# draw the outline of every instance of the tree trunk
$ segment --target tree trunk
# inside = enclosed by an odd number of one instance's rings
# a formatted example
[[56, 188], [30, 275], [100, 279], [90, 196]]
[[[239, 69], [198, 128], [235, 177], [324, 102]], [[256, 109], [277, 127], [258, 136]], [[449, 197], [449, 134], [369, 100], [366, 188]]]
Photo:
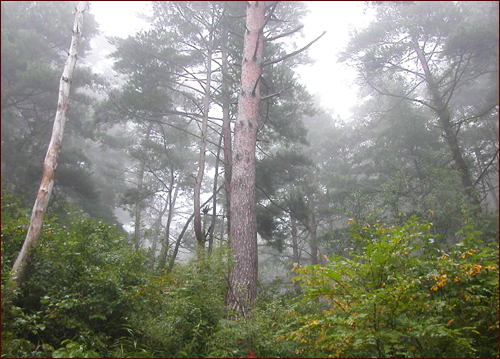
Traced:
[[66, 115], [69, 103], [68, 99], [70, 91], [72, 77], [76, 63], [79, 44], [81, 40], [83, 24], [83, 15], [88, 3], [87, 1], [82, 1], [78, 3], [73, 26], [73, 33], [68, 57], [66, 61], [60, 81], [59, 88], [59, 95], [56, 113], [51, 138], [44, 162], [42, 180], [32, 212], [30, 223], [27, 235], [21, 250], [13, 266], [12, 271], [11, 279], [15, 281], [16, 286], [20, 286], [25, 280], [27, 271], [31, 258], [31, 249], [35, 247], [40, 235], [44, 218], [50, 198], [54, 184], [55, 171], [58, 164], [58, 158], [63, 137], [65, 123], [67, 119]]
[[223, 136], [220, 136], [216, 157], [215, 170], [213, 188], [212, 209], [212, 213], [211, 222], [207, 233], [208, 241], [208, 252], [211, 253], [213, 245], [214, 233], [215, 226], [216, 222], [217, 206], [217, 198], [216, 194], [218, 186], [219, 165], [220, 161], [220, 153], [222, 140]]
[[292, 249], [293, 255], [292, 260], [294, 264], [300, 264], [300, 258], [298, 244], [297, 226], [295, 217], [294, 216], [292, 211], [289, 212], [291, 229], [292, 243]]
[[310, 242], [311, 258], [311, 262], [314, 266], [315, 265], [319, 263], [318, 251], [317, 238], [317, 227], [316, 218], [314, 210], [313, 210], [311, 214], [310, 229]]
[[224, 141], [224, 184], [226, 199], [227, 229], [228, 227], [228, 234], [230, 230], [230, 213], [231, 193], [230, 184], [231, 180], [232, 158], [231, 133], [230, 106], [231, 96], [230, 98], [229, 83], [229, 78], [228, 55], [226, 45], [228, 38], [227, 19], [224, 19], [222, 32], [221, 53], [222, 89], [221, 87], [222, 97], [223, 125], [222, 126]]
[[162, 244], [162, 248], [160, 256], [160, 268], [163, 268], [165, 266], [169, 248], [170, 246], [170, 229], [175, 207], [176, 200], [178, 195], [178, 191], [180, 186], [178, 182], [173, 194], [172, 193], [174, 182], [175, 177], [173, 173], [172, 174], [170, 186], [170, 190], [167, 198], [169, 210], [165, 230], [165, 238]]
[[236, 320], [240, 314], [247, 317], [255, 303], [257, 292], [258, 259], [255, 202], [255, 157], [256, 139], [259, 116], [260, 93], [259, 82], [262, 70], [263, 32], [265, 8], [265, 2], [253, 1], [247, 3], [246, 31], [244, 37], [244, 42], [241, 81], [241, 88], [238, 103], [238, 112], [235, 132], [231, 186], [231, 205], [230, 246], [236, 265], [230, 269], [226, 302], [227, 316]]
[[200, 200], [201, 187], [202, 183], [205, 165], [206, 139], [207, 135], [208, 117], [210, 104], [211, 82], [211, 72], [212, 53], [210, 48], [207, 55], [207, 62], [206, 66], [207, 70], [207, 78], [205, 88], [202, 129], [200, 150], [199, 165], [198, 173], [194, 189], [194, 229], [198, 247], [198, 250], [202, 250], [205, 245], [205, 234], [202, 230]]
[[154, 263], [157, 261], [153, 260], [156, 258], [156, 252], [158, 244], [159, 235], [161, 231], [162, 218], [168, 209], [169, 207], [168, 199], [165, 203], [164, 207], [160, 211], [158, 215], [158, 217], [154, 225], [154, 230], [152, 246], [153, 261], [152, 262], [152, 268], [154, 268]]
[[[194, 216], [194, 212], [188, 219], [185, 224], [183, 228], [176, 241], [175, 247], [174, 248], [173, 253], [168, 266], [168, 270], [171, 270], [173, 268], [180, 244], [183, 237], [188, 227]], [[166, 256], [167, 254], [165, 252], [165, 256], [161, 258], [160, 267], [161, 268], [165, 267], [166, 261]], [[211, 197], [205, 202], [200, 206], [204, 206], [209, 203], [212, 199], [212, 197]], [[217, 191], [214, 195], [216, 195], [220, 191], [222, 187], [219, 187]]]
[[[291, 233], [292, 239], [292, 251], [293, 253], [292, 266], [299, 265], [300, 263], [300, 257], [298, 245], [297, 226], [295, 218], [292, 211], [290, 214]], [[296, 293], [300, 293], [301, 292], [301, 288], [298, 280], [294, 284], [294, 289]]]
[[[135, 210], [135, 226], [134, 230], [135, 246], [136, 251], [140, 248], [141, 237], [140, 233], [141, 223], [142, 199], [143, 201], [142, 194], [143, 184], [145, 168], [145, 163], [143, 159], [140, 164], [139, 173], [138, 173], [137, 196]], [[151, 131], [154, 123], [150, 123], [147, 130], [146, 137], [146, 141], [149, 141]]]
[[314, 194], [311, 190], [307, 192], [309, 211], [310, 209], [310, 216], [309, 220], [308, 229], [310, 235], [309, 246], [310, 244], [311, 265], [315, 265], [319, 263], [318, 253], [317, 236], [317, 226], [316, 211], [315, 213], [316, 208], [314, 198]]
[[434, 107], [445, 135], [445, 138], [452, 153], [452, 157], [460, 175], [465, 194], [477, 208], [475, 209], [477, 212], [481, 212], [481, 202], [474, 190], [473, 182], [467, 165], [463, 157], [458, 143], [457, 132], [454, 130], [449, 109], [438, 89], [433, 76], [428, 66], [427, 61], [423, 52], [415, 40], [413, 44], [418, 57], [419, 61], [423, 68], [428, 88], [431, 94]]

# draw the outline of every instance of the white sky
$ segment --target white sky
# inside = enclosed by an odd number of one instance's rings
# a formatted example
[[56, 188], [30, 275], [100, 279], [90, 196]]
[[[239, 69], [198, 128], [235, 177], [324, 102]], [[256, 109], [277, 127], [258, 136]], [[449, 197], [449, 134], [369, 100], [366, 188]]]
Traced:
[[[349, 109], [355, 104], [357, 99], [356, 90], [353, 81], [356, 75], [355, 70], [348, 68], [344, 65], [337, 63], [338, 56], [349, 40], [349, 31], [354, 27], [365, 27], [368, 23], [370, 16], [363, 13], [364, 1], [307, 1], [310, 12], [304, 20], [304, 38], [296, 41], [298, 46], [302, 47], [326, 30], [327, 34], [309, 48], [309, 56], [317, 61], [314, 64], [300, 67], [298, 73], [301, 79], [311, 93], [319, 95], [321, 99], [321, 105], [335, 116], [339, 115], [343, 119], [348, 119], [350, 113]], [[101, 33], [106, 36], [117, 36], [124, 37], [131, 35], [147, 26], [146, 22], [136, 16], [140, 13], [146, 11], [149, 2], [145, 1], [91, 1], [91, 11], [99, 24]]]

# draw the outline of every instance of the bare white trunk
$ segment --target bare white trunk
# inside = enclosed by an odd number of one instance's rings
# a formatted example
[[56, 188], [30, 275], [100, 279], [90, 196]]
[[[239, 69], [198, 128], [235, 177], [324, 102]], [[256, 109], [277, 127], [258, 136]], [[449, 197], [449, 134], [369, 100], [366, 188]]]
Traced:
[[73, 33], [69, 53], [60, 81], [58, 103], [50, 142], [44, 162], [42, 180], [33, 209], [27, 235], [22, 248], [12, 268], [11, 280], [14, 280], [17, 286], [21, 285], [25, 280], [27, 270], [31, 257], [30, 251], [36, 244], [40, 235], [44, 218], [50, 198], [54, 184], [55, 171], [58, 164], [58, 158], [63, 135], [69, 101], [68, 101], [73, 73], [76, 64], [78, 47], [81, 40], [83, 23], [83, 14], [87, 7], [88, 1], [81, 1], [78, 4], [72, 31]]

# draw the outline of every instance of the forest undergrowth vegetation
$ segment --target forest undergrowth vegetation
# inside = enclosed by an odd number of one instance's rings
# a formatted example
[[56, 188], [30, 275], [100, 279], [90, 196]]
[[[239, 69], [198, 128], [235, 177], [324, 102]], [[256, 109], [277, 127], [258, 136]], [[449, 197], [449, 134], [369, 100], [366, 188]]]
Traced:
[[302, 289], [281, 293], [279, 283], [260, 284], [258, 301], [250, 317], [235, 321], [225, 319], [224, 307], [228, 270], [232, 262], [226, 245], [215, 246], [212, 252], [185, 264], [177, 264], [172, 271], [151, 267], [151, 255], [145, 250], [134, 250], [129, 240], [117, 229], [90, 217], [69, 204], [54, 207], [47, 215], [39, 245], [35, 248], [27, 282], [15, 290], [9, 281], [9, 271], [24, 239], [29, 222], [29, 211], [16, 194], [2, 189], [2, 235], [2, 357], [320, 357], [498, 357], [499, 303], [498, 240], [475, 229], [475, 219], [464, 216], [464, 227], [456, 234], [459, 241], [446, 247], [432, 232], [432, 224], [415, 216], [395, 224], [376, 215], [364, 219], [352, 220], [347, 224], [355, 249], [347, 256], [331, 256], [320, 265], [293, 265], [294, 280]]

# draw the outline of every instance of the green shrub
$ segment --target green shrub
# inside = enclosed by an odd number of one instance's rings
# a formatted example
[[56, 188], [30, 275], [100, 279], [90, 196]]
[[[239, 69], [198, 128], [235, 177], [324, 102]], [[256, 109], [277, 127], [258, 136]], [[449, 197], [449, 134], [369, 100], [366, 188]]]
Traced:
[[259, 299], [256, 306], [252, 311], [252, 316], [245, 320], [241, 320], [237, 322], [221, 319], [218, 331], [210, 338], [209, 345], [208, 357], [231, 358], [265, 357], [277, 358], [298, 357], [296, 351], [298, 347], [295, 342], [284, 340], [286, 334], [296, 327], [296, 321], [290, 309], [286, 296], [282, 296], [269, 300], [265, 300]]
[[498, 357], [498, 277], [498, 244], [486, 246], [478, 238], [481, 233], [467, 225], [459, 234], [464, 238], [446, 254], [438, 248], [429, 232], [431, 225], [413, 218], [400, 226], [391, 226], [375, 221], [358, 225], [352, 221], [351, 236], [365, 246], [361, 252], [351, 253], [351, 259], [334, 256], [324, 268], [318, 265], [294, 268], [303, 287], [304, 297], [297, 307], [314, 302], [322, 303], [324, 310], [299, 315], [300, 328], [289, 334], [287, 338], [303, 345], [299, 350], [302, 356], [355, 357]]
[[229, 263], [229, 256], [226, 248], [220, 247], [213, 250], [210, 256], [200, 259], [194, 259], [186, 265], [177, 265], [172, 272], [163, 271], [160, 276], [152, 276], [147, 284], [136, 288], [129, 300], [135, 309], [126, 320], [131, 335], [123, 338], [116, 343], [117, 353], [124, 352], [135, 353], [147, 351], [151, 356], [160, 357], [197, 357], [204, 356], [207, 349], [207, 341], [217, 329], [220, 321], [224, 314], [224, 301], [227, 284], [227, 274]]
[[[2, 353], [10, 353], [17, 357], [40, 355], [47, 355], [51, 348], [64, 347], [58, 353], [64, 356], [76, 349], [76, 343], [84, 347], [87, 354], [99, 353], [103, 356], [115, 339], [123, 335], [124, 318], [134, 309], [130, 302], [130, 294], [148, 279], [146, 256], [142, 251], [135, 251], [115, 229], [67, 206], [65, 218], [61, 219], [54, 215], [50, 217], [46, 216], [39, 242], [34, 250], [26, 281], [14, 294], [8, 280], [8, 272], [23, 243], [29, 221], [25, 216], [29, 211], [22, 210], [14, 200], [2, 191]], [[11, 303], [8, 298], [15, 298]]]

